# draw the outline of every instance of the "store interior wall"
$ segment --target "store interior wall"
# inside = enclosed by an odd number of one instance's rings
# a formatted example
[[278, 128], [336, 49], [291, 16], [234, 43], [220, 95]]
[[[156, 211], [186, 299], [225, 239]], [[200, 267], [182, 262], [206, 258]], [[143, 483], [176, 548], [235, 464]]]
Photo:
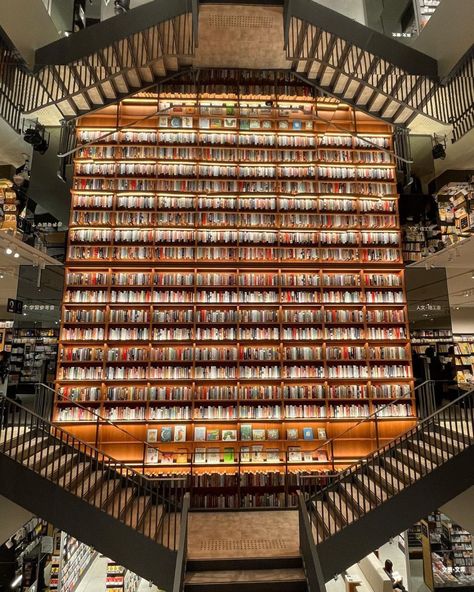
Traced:
[[[6, 34], [27, 63], [32, 65], [34, 61], [34, 51], [43, 46], [53, 42], [59, 38], [59, 34], [57, 29], [42, 0], [1, 0], [0, 5], [0, 19], [1, 25]], [[62, 4], [67, 4], [66, 0], [61, 0]]]
[[31, 519], [33, 515], [21, 507], [15, 504], [3, 496], [0, 496], [0, 546], [4, 544], [13, 534]]
[[429, 55], [438, 60], [440, 77], [446, 76], [461, 58], [470, 48], [473, 42], [472, 24], [474, 20], [474, 0], [443, 0], [418, 37], [412, 41], [412, 46], [418, 50]]
[[391, 38], [392, 32], [401, 32], [400, 23], [403, 13], [413, 5], [413, 0], [391, 0], [387, 2], [383, 0], [365, 0], [365, 12], [367, 19], [366, 25], [371, 28], [383, 33]]
[[467, 490], [440, 508], [440, 511], [447, 515], [451, 519], [473, 535], [474, 535], [474, 485]]

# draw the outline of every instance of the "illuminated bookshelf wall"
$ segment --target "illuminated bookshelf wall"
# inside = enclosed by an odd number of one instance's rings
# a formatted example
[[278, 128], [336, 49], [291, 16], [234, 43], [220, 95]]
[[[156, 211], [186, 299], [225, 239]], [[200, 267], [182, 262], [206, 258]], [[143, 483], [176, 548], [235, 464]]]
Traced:
[[[139, 438], [158, 441], [159, 455], [151, 448], [144, 459], [142, 449], [108, 424], [99, 426], [98, 443], [104, 451], [155, 474], [192, 474], [203, 505], [273, 505], [288, 500], [299, 474], [344, 467], [376, 447], [376, 427], [371, 420], [335, 444], [334, 450], [320, 445], [402, 394], [407, 398], [385, 409], [377, 427], [379, 442], [383, 444], [414, 424], [414, 403], [395, 177], [390, 127], [342, 105], [312, 98], [308, 89], [270, 73], [256, 83], [242, 72], [230, 83], [193, 88], [175, 86], [158, 95], [131, 99], [80, 120], [77, 140], [83, 144], [128, 125], [76, 154], [57, 385], [65, 397], [73, 398], [125, 427]], [[96, 424], [66, 401], [58, 399], [54, 417], [87, 441], [95, 442]]]

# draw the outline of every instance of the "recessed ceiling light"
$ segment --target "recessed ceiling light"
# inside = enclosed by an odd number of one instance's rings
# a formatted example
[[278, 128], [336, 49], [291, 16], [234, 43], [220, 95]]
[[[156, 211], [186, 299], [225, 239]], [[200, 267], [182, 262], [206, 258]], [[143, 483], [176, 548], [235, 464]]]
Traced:
[[13, 253], [12, 249], [8, 247], [8, 248], [5, 249], [5, 251], [7, 255], [11, 255]]
[[18, 252], [15, 252], [14, 254], [14, 258], [19, 258], [20, 256]]

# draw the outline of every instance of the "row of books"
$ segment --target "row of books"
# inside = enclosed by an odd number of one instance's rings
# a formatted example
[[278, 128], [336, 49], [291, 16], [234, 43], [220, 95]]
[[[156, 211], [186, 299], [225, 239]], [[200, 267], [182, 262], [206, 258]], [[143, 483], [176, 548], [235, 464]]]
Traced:
[[291, 166], [282, 164], [274, 165], [251, 164], [242, 163], [238, 165], [230, 164], [197, 164], [184, 161], [178, 164], [162, 162], [158, 163], [150, 162], [78, 162], [75, 167], [75, 178], [92, 176], [101, 177], [187, 177], [218, 178], [233, 177], [241, 179], [250, 178], [267, 178], [272, 179], [301, 178], [362, 180], [385, 180], [394, 181], [394, 168], [366, 168], [347, 166], [335, 166], [309, 165]]
[[[284, 328], [280, 331], [278, 327], [267, 328], [263, 327], [237, 329], [233, 327], [217, 328], [202, 328], [198, 327], [194, 330], [183, 328], [154, 329], [150, 331], [147, 327], [134, 328], [118, 327], [109, 329], [107, 340], [114, 341], [186, 341], [203, 340], [217, 341], [260, 340], [288, 340], [292, 341], [319, 340], [354, 340], [358, 341], [367, 340], [402, 340], [407, 338], [404, 327], [377, 328], [370, 328], [366, 331], [356, 327], [342, 327], [326, 328], [324, 332], [315, 327]], [[65, 341], [105, 341], [105, 331], [102, 327], [82, 328], [72, 328], [62, 327], [61, 338]]]
[[196, 161], [231, 161], [256, 163], [289, 162], [313, 163], [317, 162], [359, 164], [392, 164], [391, 156], [388, 152], [366, 148], [362, 151], [356, 149], [330, 150], [318, 148], [315, 144], [310, 144], [302, 149], [286, 149], [281, 147], [268, 149], [229, 148], [214, 148], [197, 145], [190, 147], [181, 145], [179, 141], [176, 146], [156, 146], [136, 145], [130, 146], [94, 145], [81, 148], [77, 154], [77, 159], [112, 160], [126, 159]]
[[272, 214], [243, 212], [239, 213], [226, 213], [217, 211], [191, 212], [159, 212], [155, 213], [139, 211], [134, 212], [84, 211], [79, 210], [73, 213], [71, 226], [78, 226], [109, 227], [120, 226], [189, 227], [203, 228], [208, 227], [231, 228], [242, 228], [263, 227], [286, 230], [291, 228], [322, 229], [354, 229], [361, 230], [368, 229], [381, 230], [393, 228], [397, 228], [398, 222], [397, 216], [360, 214], [356, 215], [334, 214]]
[[95, 271], [71, 270], [66, 273], [66, 283], [70, 286], [133, 286], [142, 286], [151, 285], [172, 287], [177, 286], [218, 286], [241, 286], [306, 287], [310, 288], [319, 287], [360, 287], [363, 283], [364, 287], [402, 287], [402, 275], [397, 273], [374, 273], [348, 272], [333, 273], [316, 270], [308, 272], [287, 272], [276, 269], [270, 272], [262, 271], [248, 272], [244, 269], [230, 272], [183, 270], [179, 273], [162, 271], [103, 271]]
[[[285, 134], [285, 130], [290, 129], [294, 131], [313, 131], [312, 121], [305, 121], [305, 128], [307, 124], [311, 124], [310, 130], [304, 129], [300, 120], [293, 120], [297, 127], [290, 126], [287, 119], [279, 122], [283, 127], [279, 127], [278, 134], [266, 133], [261, 135], [257, 132], [247, 134], [238, 134], [234, 132], [220, 133], [189, 131], [193, 126], [192, 120], [185, 119], [185, 123], [191, 123], [190, 126], [179, 125], [180, 131], [160, 131], [149, 130], [116, 132], [104, 137], [110, 130], [79, 130], [78, 141], [83, 144], [97, 142], [105, 144], [160, 144], [180, 144], [241, 145], [299, 147], [314, 147], [318, 145], [322, 147], [355, 148], [360, 148], [374, 151], [374, 143], [376, 148], [388, 149], [390, 145], [389, 137], [379, 136], [327, 135], [316, 133], [306, 134], [299, 136]], [[232, 118], [228, 120], [218, 119], [213, 121], [219, 129], [226, 129], [225, 122], [235, 124], [226, 128], [236, 128], [236, 120]], [[256, 129], [266, 129], [267, 133], [273, 129], [272, 121], [265, 120], [270, 127], [264, 128], [260, 120], [255, 119], [242, 121], [249, 121], [249, 126], [241, 129], [250, 130], [250, 120], [256, 125], [261, 123]], [[205, 126], [199, 125], [201, 130], [209, 129], [211, 120], [205, 118]], [[94, 157], [93, 153], [87, 151], [81, 152], [81, 157]], [[179, 126], [163, 125], [162, 128]]]
[[330, 195], [316, 197], [304, 195], [255, 197], [241, 195], [237, 197], [224, 195], [214, 196], [205, 195], [197, 197], [191, 196], [157, 195], [153, 193], [147, 195], [119, 194], [94, 194], [75, 191], [73, 195], [73, 208], [103, 209], [110, 210], [115, 207], [118, 211], [128, 209], [134, 210], [185, 211], [225, 210], [288, 211], [302, 211], [352, 213], [367, 213], [376, 212], [386, 214], [392, 214], [396, 212], [396, 200], [392, 198], [381, 199], [364, 197], [352, 198], [337, 197]]
[[[277, 289], [273, 290], [246, 290], [238, 287], [234, 289], [182, 290], [171, 289], [161, 290], [121, 290], [113, 288], [109, 291], [101, 290], [68, 289], [65, 294], [65, 303], [109, 304], [126, 303], [151, 304], [176, 303], [180, 304], [189, 303], [203, 304], [236, 303], [246, 304], [257, 303], [278, 304], [309, 303], [321, 303], [325, 306], [333, 304], [367, 304], [371, 305], [392, 303], [397, 304], [405, 304], [405, 298], [404, 293], [400, 291], [376, 291], [370, 290], [360, 291], [327, 289], [326, 291]], [[326, 308], [320, 313], [328, 312]]]
[[162, 261], [213, 262], [225, 261], [230, 263], [235, 262], [242, 263], [252, 261], [258, 263], [279, 262], [304, 262], [341, 263], [394, 263], [402, 261], [399, 248], [325, 248], [303, 247], [294, 248], [272, 247], [224, 247], [220, 246], [208, 247], [175, 247], [171, 246], [163, 247], [111, 247], [89, 246], [85, 247], [71, 246], [67, 250], [68, 261], [92, 260], [97, 261], [138, 261], [154, 264]]
[[395, 188], [393, 183], [375, 182], [371, 180], [350, 182], [305, 180], [294, 181], [276, 180], [225, 180], [221, 178], [209, 179], [202, 178], [198, 179], [169, 179], [159, 178], [155, 179], [137, 178], [112, 178], [74, 177], [73, 189], [79, 191], [165, 191], [196, 193], [202, 192], [217, 193], [290, 193], [352, 194], [362, 196], [394, 196]]
[[410, 386], [406, 384], [350, 384], [328, 385], [321, 384], [253, 385], [241, 384], [240, 386], [232, 385], [199, 385], [194, 387], [189, 385], [139, 386], [109, 386], [104, 391], [98, 386], [61, 386], [59, 390], [60, 400], [83, 401], [181, 401], [245, 401], [307, 399], [384, 399], [410, 397]]
[[288, 231], [283, 229], [274, 231], [230, 230], [206, 230], [182, 229], [178, 230], [164, 229], [127, 229], [83, 228], [70, 230], [70, 242], [75, 243], [133, 243], [156, 243], [165, 242], [174, 244], [179, 243], [217, 244], [244, 243], [284, 245], [288, 244], [331, 245], [399, 245], [399, 233], [386, 231], [331, 231]]
[[[163, 348], [125, 347], [121, 348], [113, 347], [108, 349], [87, 347], [61, 348], [60, 359], [64, 361], [93, 361], [100, 362], [106, 360], [110, 362], [129, 361], [139, 362], [148, 361], [251, 361], [325, 361], [339, 361], [348, 360], [359, 361], [408, 360], [408, 350], [403, 347], [372, 347], [367, 348], [359, 346], [328, 346], [324, 349], [320, 346], [316, 347], [304, 346], [279, 348], [278, 347], [171, 347]], [[474, 351], [462, 355], [474, 355]]]
[[224, 380], [239, 379], [243, 380], [250, 379], [267, 380], [281, 378], [295, 379], [300, 378], [306, 379], [311, 378], [321, 379], [328, 378], [411, 378], [411, 371], [408, 365], [395, 364], [385, 365], [376, 364], [369, 367], [362, 365], [350, 365], [340, 364], [336, 366], [309, 365], [293, 366], [231, 366], [138, 366], [106, 366], [104, 370], [103, 366], [62, 366], [58, 372], [58, 380], [134, 380], [159, 379], [204, 380], [215, 379]]

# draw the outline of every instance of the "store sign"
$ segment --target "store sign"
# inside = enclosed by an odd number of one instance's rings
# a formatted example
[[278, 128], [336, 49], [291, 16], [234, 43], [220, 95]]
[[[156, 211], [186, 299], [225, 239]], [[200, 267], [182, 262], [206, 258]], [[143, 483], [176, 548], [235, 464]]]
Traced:
[[7, 302], [7, 312], [9, 313], [18, 314], [22, 314], [23, 310], [23, 301], [18, 300], [9, 298]]
[[429, 312], [440, 311], [442, 310], [442, 306], [438, 304], [434, 304], [429, 303], [425, 304], [420, 304], [416, 306], [416, 310], [419, 311], [424, 311]]

